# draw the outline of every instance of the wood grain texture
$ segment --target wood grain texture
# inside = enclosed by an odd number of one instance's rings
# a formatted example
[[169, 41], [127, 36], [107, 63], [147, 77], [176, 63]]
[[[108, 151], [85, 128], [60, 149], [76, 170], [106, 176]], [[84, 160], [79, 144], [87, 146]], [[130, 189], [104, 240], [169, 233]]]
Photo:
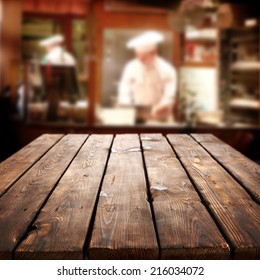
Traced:
[[260, 259], [260, 221], [259, 223], [260, 210], [259, 206], [254, 202], [246, 191], [216, 162], [210, 158], [202, 158], [182, 157], [180, 159], [188, 172], [201, 195], [208, 208], [221, 229], [223, 233], [228, 240], [229, 244], [233, 250], [233, 257], [236, 259]]
[[4, 259], [11, 258], [12, 251], [25, 235], [32, 221], [37, 213], [43, 205], [46, 199], [76, 154], [80, 147], [86, 139], [86, 135], [68, 135], [63, 138], [37, 162], [27, 173], [16, 182], [13, 186], [0, 200], [0, 259]]
[[48, 134], [44, 134], [20, 150], [0, 164], [0, 196], [11, 187], [13, 183], [19, 179], [40, 157], [46, 153], [54, 144], [60, 140], [63, 135], [59, 134], [54, 134], [52, 135]]
[[196, 141], [200, 143], [200, 145], [204, 148], [212, 155], [217, 158], [221, 157], [233, 159], [240, 158], [245, 158], [245, 156], [233, 148], [229, 145], [223, 142], [214, 136], [210, 134], [203, 135], [197, 134], [191, 134], [191, 135]]
[[[150, 190], [152, 196], [155, 219], [158, 231], [162, 259], [226, 259], [230, 258], [229, 246], [227, 244], [207, 210], [202, 203], [197, 193], [192, 185], [178, 159], [175, 158], [175, 154], [165, 138], [162, 135], [152, 136], [158, 140], [152, 144], [152, 149], [143, 151], [149, 180]], [[141, 135], [142, 143], [144, 147], [150, 144], [149, 135]], [[153, 188], [159, 186], [167, 188], [163, 190]]]
[[192, 135], [214, 158], [246, 189], [258, 204], [260, 204], [260, 166], [252, 161], [230, 146], [222, 142], [212, 135], [208, 135], [202, 138], [201, 135], [196, 134], [192, 134]]
[[235, 160], [231, 160], [223, 158], [219, 159], [216, 160], [223, 165], [228, 172], [243, 186], [257, 203], [260, 204], [260, 166], [256, 163], [246, 158], [238, 158]]
[[190, 135], [196, 140], [196, 141], [200, 143], [201, 142], [206, 142], [211, 143], [209, 142], [218, 143], [225, 143], [218, 138], [212, 134], [207, 134], [209, 133], [200, 134], [194, 133]]
[[81, 149], [65, 173], [36, 220], [34, 224], [36, 229], [30, 232], [27, 238], [21, 244], [15, 252], [15, 259], [84, 259], [84, 254], [83, 249], [85, 242], [100, 185], [113, 137], [112, 135], [91, 135]]
[[237, 259], [260, 259], [260, 207], [257, 203], [259, 198], [259, 166], [223, 142], [211, 135], [169, 135], [168, 139], [157, 134], [145, 135], [117, 135], [110, 150], [113, 136], [105, 135], [43, 135], [5, 161], [0, 166], [0, 259], [9, 259], [13, 257], [20, 259], [81, 259], [87, 257], [91, 259], [156, 259], [160, 256], [164, 259], [223, 259], [231, 257]]
[[195, 156], [204, 157], [210, 157], [210, 156], [195, 140], [188, 135], [186, 134], [168, 134], [167, 137], [174, 148], [174, 150], [180, 158], [183, 157], [197, 157]]
[[[141, 134], [140, 137], [142, 143], [143, 151], [146, 152], [152, 151], [155, 157], [154, 159], [155, 163], [157, 158], [164, 162], [164, 157], [166, 161], [170, 158], [176, 158], [176, 156], [172, 149], [168, 143], [165, 137], [164, 137], [160, 134]], [[167, 155], [168, 152], [170, 152], [170, 156]], [[149, 159], [152, 160], [152, 158]]]
[[140, 141], [138, 135], [117, 135], [115, 138], [103, 183], [101, 191], [90, 244], [89, 249], [89, 257], [92, 259], [157, 259], [159, 255], [158, 252], [158, 247], [150, 206], [147, 200], [147, 189], [140, 146]]

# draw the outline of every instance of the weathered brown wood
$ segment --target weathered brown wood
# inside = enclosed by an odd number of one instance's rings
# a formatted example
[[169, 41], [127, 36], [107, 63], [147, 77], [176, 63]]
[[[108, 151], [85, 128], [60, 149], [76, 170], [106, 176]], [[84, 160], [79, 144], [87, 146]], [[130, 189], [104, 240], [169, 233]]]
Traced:
[[260, 203], [260, 166], [252, 161], [230, 146], [221, 141], [217, 138], [210, 134], [202, 138], [201, 134], [192, 134], [192, 137], [198, 141], [200, 141], [200, 144], [221, 164], [238, 182], [244, 186], [244, 187], [250, 194], [259, 205]]
[[255, 163], [248, 159], [244, 158], [238, 158], [235, 160], [231, 160], [223, 158], [219, 159], [217, 159], [218, 162], [225, 167], [226, 170], [243, 186], [257, 203], [260, 204], [260, 166], [256, 163]]
[[244, 189], [218, 164], [212, 158], [202, 158], [182, 157], [180, 160], [187, 170], [208, 208], [224, 234], [233, 250], [233, 257], [236, 259], [260, 259], [260, 225], [259, 221], [260, 211], [259, 206], [255, 203]]
[[246, 157], [229, 145], [223, 142], [214, 136], [210, 134], [204, 134], [206, 135], [200, 134], [191, 134], [192, 137], [198, 142], [212, 155], [216, 158], [220, 158], [221, 157], [233, 159], [240, 158], [244, 158]]
[[[13, 257], [20, 259], [80, 259], [86, 256], [92, 259], [157, 259], [160, 255], [164, 259], [216, 259], [229, 258], [228, 244], [231, 249], [231, 257], [237, 259], [260, 259], [260, 225], [259, 221], [260, 207], [257, 203], [259, 187], [259, 166], [220, 140], [210, 135], [170, 135], [167, 139], [160, 135], [118, 135], [115, 139], [107, 166], [106, 165], [113, 136], [94, 135], [89, 137], [85, 135], [46, 135], [36, 140], [0, 165], [0, 185], [6, 184], [0, 200], [0, 259], [7, 259]], [[147, 191], [154, 202], [147, 202]], [[144, 154], [145, 166], [142, 157], [142, 149]]]
[[48, 134], [44, 134], [26, 146], [10, 157], [0, 164], [0, 197], [7, 190], [11, 187], [13, 183], [19, 179], [40, 157], [46, 153], [54, 144], [60, 140], [63, 135], [59, 134], [54, 134], [52, 135]]
[[[160, 134], [141, 134], [140, 137], [142, 143], [143, 151], [146, 152], [152, 151], [152, 152], [155, 156], [155, 158], [153, 159], [151, 158], [150, 160], [154, 160], [156, 163], [156, 159], [158, 159], [162, 161], [164, 161], [164, 159], [168, 160], [170, 158], [175, 157], [176, 159], [176, 155], [175, 154], [169, 145], [165, 137], [164, 137]], [[171, 152], [170, 157], [166, 153], [170, 151]], [[160, 145], [160, 148], [157, 147], [159, 147]]]
[[[216, 225], [201, 201], [179, 161], [165, 138], [159, 135], [141, 135], [142, 143], [144, 147], [149, 145], [152, 146], [150, 150], [144, 150], [145, 161], [149, 180], [150, 190], [152, 197], [155, 219], [157, 227], [161, 249], [161, 255], [162, 259], [225, 259], [230, 258], [230, 253], [228, 245], [219, 231]], [[158, 139], [153, 143], [148, 139]]]
[[194, 157], [198, 156], [203, 157], [210, 157], [210, 155], [195, 141], [189, 135], [183, 134], [172, 134], [168, 135], [167, 136], [170, 141], [172, 145], [174, 145], [175, 152], [177, 153], [178, 157]]
[[204, 133], [206, 134], [199, 134], [193, 133], [195, 134], [191, 134], [191, 135], [196, 141], [200, 143], [201, 142], [206, 142], [211, 143], [209, 142], [218, 143], [225, 143], [218, 138], [212, 134]]
[[85, 242], [101, 181], [106, 164], [107, 159], [113, 136], [111, 135], [91, 135], [81, 149], [63, 176], [46, 204], [43, 208], [34, 224], [36, 229], [30, 232], [27, 238], [21, 244], [15, 252], [15, 259], [83, 259], [83, 249]]
[[158, 251], [158, 247], [150, 206], [147, 200], [147, 189], [140, 146], [140, 141], [138, 135], [116, 135], [106, 173], [104, 179], [100, 196], [93, 230], [89, 248], [89, 257], [92, 259], [157, 259], [159, 256]]
[[21, 240], [27, 231], [29, 226], [37, 213], [43, 205], [46, 199], [76, 154], [80, 147], [86, 139], [86, 135], [68, 135], [63, 138], [52, 148], [22, 177], [16, 182], [13, 186], [0, 200], [0, 259], [6, 259], [11, 258], [13, 249]]

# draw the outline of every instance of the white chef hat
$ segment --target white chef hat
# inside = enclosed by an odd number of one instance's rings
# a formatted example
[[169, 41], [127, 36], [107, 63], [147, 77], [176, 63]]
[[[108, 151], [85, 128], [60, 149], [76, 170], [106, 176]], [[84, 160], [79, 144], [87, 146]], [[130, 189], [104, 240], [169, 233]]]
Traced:
[[62, 43], [64, 41], [64, 37], [61, 35], [55, 35], [53, 36], [52, 36], [46, 39], [40, 41], [40, 46], [46, 47], [50, 45]]
[[144, 33], [143, 33], [140, 35], [134, 38], [133, 38], [127, 42], [127, 48], [136, 50], [138, 52], [148, 52], [153, 50], [156, 49], [157, 45], [164, 40], [164, 38], [162, 34], [156, 31], [148, 31]]

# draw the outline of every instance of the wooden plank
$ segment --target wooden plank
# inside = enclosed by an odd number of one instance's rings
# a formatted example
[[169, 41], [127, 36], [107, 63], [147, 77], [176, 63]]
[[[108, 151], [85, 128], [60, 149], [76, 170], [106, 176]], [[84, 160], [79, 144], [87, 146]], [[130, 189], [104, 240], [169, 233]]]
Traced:
[[219, 159], [216, 160], [240, 183], [248, 192], [257, 203], [260, 204], [260, 166], [252, 161], [248, 159], [244, 158], [239, 158], [235, 160], [231, 160], [223, 158]]
[[208, 208], [221, 229], [224, 235], [228, 241], [230, 246], [233, 250], [233, 257], [236, 259], [260, 259], [260, 225], [259, 221], [260, 211], [259, 205], [255, 203], [244, 189], [218, 164], [212, 158], [202, 158], [182, 157], [180, 160], [187, 170]]
[[193, 133], [195, 134], [191, 134], [191, 135], [196, 141], [200, 143], [201, 142], [206, 142], [211, 143], [209, 142], [218, 143], [223, 143], [223, 141], [222, 141], [218, 138], [212, 134], [205, 133], [203, 134], [199, 134]]
[[109, 151], [113, 137], [112, 135], [91, 135], [83, 146], [65, 173], [36, 220], [34, 224], [36, 229], [30, 232], [27, 238], [21, 244], [15, 252], [15, 259], [83, 259], [83, 249], [85, 242], [101, 181], [104, 172]]
[[[169, 145], [166, 139], [160, 134], [141, 134], [140, 138], [142, 143], [143, 150], [149, 152], [150, 150], [154, 153], [156, 158], [160, 159], [162, 162], [164, 159], [164, 157], [167, 161], [169, 158], [166, 152], [170, 152], [168, 151], [171, 150], [171, 158], [173, 157], [177, 158], [175, 154]], [[160, 146], [160, 149], [158, 149], [158, 146]], [[162, 144], [161, 146], [159, 145]]]
[[86, 135], [68, 135], [63, 138], [50, 150], [22, 177], [17, 181], [14, 185], [0, 200], [0, 259], [4, 259], [11, 258], [12, 252], [27, 232], [30, 225], [50, 193], [55, 187], [56, 184], [76, 154], [81, 145], [83, 144], [86, 139]]
[[197, 134], [191, 134], [192, 137], [212, 155], [216, 158], [223, 158], [221, 157], [232, 159], [240, 158], [244, 158], [246, 157], [229, 145], [223, 142], [214, 136], [210, 134], [203, 135]]
[[44, 134], [20, 150], [0, 164], [0, 197], [11, 187], [13, 183], [19, 179], [40, 157], [46, 153], [54, 144], [60, 140], [63, 135], [59, 134]]
[[244, 186], [244, 187], [257, 203], [260, 204], [260, 166], [252, 161], [230, 146], [221, 141], [217, 141], [213, 135], [208, 135], [206, 139], [197, 134], [191, 134], [197, 141], [201, 141], [201, 145], [234, 177], [238, 182]]
[[[202, 203], [197, 193], [191, 183], [188, 177], [167, 141], [163, 136], [157, 135], [157, 141], [153, 145], [151, 149], [144, 151], [144, 155], [152, 198], [155, 218], [159, 237], [162, 259], [226, 259], [230, 258], [229, 246], [227, 244], [207, 210]], [[150, 135], [141, 135], [143, 147], [151, 143], [144, 139], [149, 139]]]
[[102, 187], [89, 248], [89, 257], [92, 259], [156, 259], [159, 257], [158, 246], [150, 206], [147, 200], [147, 189], [140, 146], [140, 141], [138, 135], [117, 135], [114, 141], [111, 154]]
[[210, 157], [210, 155], [193, 139], [188, 135], [184, 134], [171, 134], [167, 135], [167, 137], [170, 141], [173, 146], [174, 144], [174, 149], [178, 156], [179, 157]]

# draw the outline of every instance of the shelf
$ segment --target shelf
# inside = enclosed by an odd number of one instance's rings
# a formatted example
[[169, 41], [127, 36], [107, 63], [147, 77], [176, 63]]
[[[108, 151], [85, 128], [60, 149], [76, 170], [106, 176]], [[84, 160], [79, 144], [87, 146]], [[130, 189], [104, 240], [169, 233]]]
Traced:
[[252, 37], [254, 36], [251, 37], [237, 38], [232, 39], [231, 42], [232, 44], [236, 44], [241, 43], [239, 44], [244, 43], [253, 43], [255, 44], [254, 40], [258, 37], [256, 36]]
[[251, 26], [244, 26], [246, 25], [242, 26], [235, 26], [231, 28], [232, 31], [245, 32], [257, 30], [260, 28], [259, 22], [258, 24]]
[[[259, 73], [257, 72], [259, 71], [250, 71], [252, 72], [248, 71], [247, 72], [245, 71], [234, 71], [230, 73], [233, 76], [231, 77], [235, 77], [235, 78], [240, 80], [241, 81], [246, 82], [259, 81], [259, 75], [255, 75]], [[239, 81], [234, 82], [236, 83]], [[254, 75], [252, 75], [253, 73]]]
[[182, 66], [185, 67], [216, 67], [217, 65], [217, 63], [213, 62], [184, 62]]
[[258, 129], [259, 127], [259, 126], [255, 124], [255, 125], [250, 123], [246, 123], [245, 121], [245, 123], [241, 122], [235, 122], [232, 126], [232, 127], [237, 128], [254, 128]]
[[232, 98], [234, 99], [230, 100], [229, 105], [234, 108], [248, 109], [259, 110], [260, 108], [260, 102], [257, 100], [246, 99], [240, 98]]
[[190, 43], [198, 44], [209, 45], [216, 45], [216, 40], [204, 39], [196, 38], [198, 39], [190, 39], [186, 38], [185, 40], [185, 44]]
[[185, 40], [189, 41], [190, 40], [198, 40], [207, 41], [216, 42], [218, 36], [218, 32], [216, 28], [205, 28], [203, 29], [187, 30], [185, 34]]
[[255, 62], [247, 61], [249, 62], [243, 61], [239, 61], [234, 63], [231, 65], [231, 70], [240, 71], [259, 71], [260, 69], [260, 62]]
[[[233, 11], [230, 13], [230, 20], [234, 20], [234, 26], [221, 31], [220, 32], [220, 65], [219, 78], [220, 86], [221, 104], [225, 111], [225, 118], [228, 123], [234, 123], [234, 126], [239, 127], [248, 127], [253, 125], [260, 126], [260, 111], [259, 86], [260, 81], [259, 38], [259, 21], [256, 16], [256, 6], [254, 11], [248, 11], [241, 6], [241, 10]], [[236, 24], [240, 24], [239, 20], [245, 26], [235, 26]], [[244, 24], [247, 20], [247, 26]]]

